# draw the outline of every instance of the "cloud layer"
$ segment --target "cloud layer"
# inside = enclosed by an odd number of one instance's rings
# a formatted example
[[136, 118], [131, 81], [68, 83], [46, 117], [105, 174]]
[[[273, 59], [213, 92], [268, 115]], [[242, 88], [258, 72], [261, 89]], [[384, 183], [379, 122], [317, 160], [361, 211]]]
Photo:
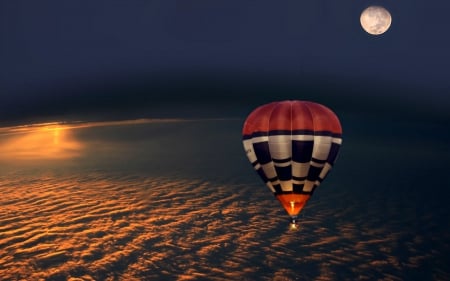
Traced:
[[[423, 188], [437, 169], [424, 166], [423, 162], [440, 164], [445, 147], [438, 141], [419, 151], [418, 147], [428, 140], [414, 141], [414, 136], [408, 136], [406, 145], [401, 138], [376, 138], [348, 133], [336, 170], [316, 192], [301, 214], [301, 229], [296, 232], [288, 231], [288, 217], [246, 161], [239, 137], [241, 122], [235, 120], [207, 121], [169, 122], [88, 127], [73, 131], [73, 137], [84, 144], [84, 156], [70, 160], [56, 160], [43, 166], [36, 162], [6, 170], [7, 162], [3, 163], [0, 179], [0, 276], [6, 280], [154, 280], [159, 279], [182, 280], [373, 280], [450, 279], [447, 254], [450, 248], [448, 209], [443, 188], [435, 187], [434, 192], [424, 196]], [[404, 159], [405, 163], [399, 166], [391, 159]]]
[[[449, 276], [445, 265], [439, 263], [438, 257], [444, 255], [445, 248], [428, 248], [442, 242], [438, 236], [429, 242], [427, 234], [410, 232], [400, 225], [418, 223], [411, 218], [385, 220], [361, 209], [361, 205], [336, 209], [327, 208], [328, 200], [345, 200], [345, 192], [311, 201], [301, 220], [301, 231], [288, 232], [287, 218], [278, 204], [261, 186], [168, 178], [147, 178], [93, 173], [88, 175], [27, 177], [19, 179], [3, 176], [0, 181], [4, 195], [1, 199], [0, 224], [0, 274], [4, 279], [89, 280], [151, 280], [163, 278], [181, 280], [205, 279], [214, 280], [247, 279], [278, 280], [332, 280], [342, 278], [369, 280], [380, 278], [400, 280], [418, 275], [427, 278], [444, 279]], [[423, 223], [430, 214], [424, 214], [418, 220]]]

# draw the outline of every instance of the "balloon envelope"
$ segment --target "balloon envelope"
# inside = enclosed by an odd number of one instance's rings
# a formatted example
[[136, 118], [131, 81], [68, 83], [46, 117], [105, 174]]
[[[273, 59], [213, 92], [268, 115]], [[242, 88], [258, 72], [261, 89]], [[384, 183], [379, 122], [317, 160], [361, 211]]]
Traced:
[[342, 129], [338, 118], [329, 108], [317, 103], [305, 101], [279, 101], [260, 106], [250, 113], [243, 126], [243, 144], [248, 158], [257, 172], [291, 217], [293, 222], [315, 190], [325, 178], [335, 162], [342, 140]]

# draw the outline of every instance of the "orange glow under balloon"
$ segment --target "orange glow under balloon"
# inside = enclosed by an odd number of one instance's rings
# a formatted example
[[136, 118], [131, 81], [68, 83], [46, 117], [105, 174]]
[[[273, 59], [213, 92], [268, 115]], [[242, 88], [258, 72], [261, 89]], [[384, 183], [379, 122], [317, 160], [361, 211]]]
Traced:
[[311, 196], [308, 194], [297, 194], [293, 193], [291, 194], [278, 194], [276, 197], [290, 216], [297, 216], [301, 211]]

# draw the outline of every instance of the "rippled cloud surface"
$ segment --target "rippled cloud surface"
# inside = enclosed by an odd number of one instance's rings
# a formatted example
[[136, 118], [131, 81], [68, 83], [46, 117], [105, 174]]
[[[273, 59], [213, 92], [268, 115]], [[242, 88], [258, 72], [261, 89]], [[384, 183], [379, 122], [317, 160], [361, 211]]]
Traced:
[[[0, 277], [5, 280], [292, 280], [366, 280], [381, 279], [392, 280], [431, 279], [442, 280], [450, 278], [446, 260], [449, 248], [448, 222], [444, 222], [448, 211], [441, 201], [417, 197], [415, 192], [387, 197], [373, 189], [370, 181], [365, 182], [359, 179], [352, 183], [344, 178], [330, 177], [330, 184], [324, 184], [324, 190], [318, 190], [305, 209], [301, 218], [301, 231], [288, 231], [288, 217], [264, 185], [257, 179], [243, 155], [239, 141], [239, 121], [220, 121], [229, 122], [226, 136], [221, 134], [215, 122], [160, 125], [139, 125], [146, 126], [148, 141], [142, 143], [140, 134], [128, 127], [122, 129], [129, 133], [125, 139], [102, 132], [104, 147], [100, 147], [95, 169], [85, 163], [82, 170], [80, 165], [92, 157], [89, 153], [83, 160], [74, 160], [73, 169], [53, 169], [48, 166], [38, 169], [16, 170], [0, 175]], [[154, 133], [178, 135], [188, 125], [192, 130], [209, 128], [210, 137], [205, 140], [205, 134], [185, 135], [185, 147], [172, 148], [172, 152], [165, 152]], [[117, 160], [107, 147], [113, 147], [127, 162], [123, 166], [143, 165], [159, 172], [136, 172], [105, 164]], [[71, 135], [71, 142], [77, 139], [85, 150], [90, 151], [89, 146], [100, 140], [91, 133]], [[205, 148], [206, 156], [200, 153], [200, 146], [218, 141], [222, 148], [218, 154]], [[169, 161], [174, 153], [183, 159], [182, 163]], [[140, 154], [147, 156], [147, 161], [133, 160]], [[229, 141], [236, 137], [237, 144], [226, 148]], [[355, 159], [342, 157], [342, 165]], [[173, 169], [166, 173], [156, 169]]]

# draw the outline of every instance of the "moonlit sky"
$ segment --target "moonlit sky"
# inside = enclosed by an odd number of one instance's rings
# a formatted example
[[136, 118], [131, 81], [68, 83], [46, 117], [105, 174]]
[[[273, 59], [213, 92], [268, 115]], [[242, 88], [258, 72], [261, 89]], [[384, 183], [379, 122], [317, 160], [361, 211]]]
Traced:
[[[322, 1], [214, 1], [210, 0], [156, 1], [55, 1], [13, 1], [0, 1], [0, 261], [0, 276], [8, 280], [389, 280], [449, 280], [450, 222], [448, 164], [450, 160], [450, 42], [448, 16], [450, 2], [441, 0], [429, 1]], [[343, 145], [333, 171], [301, 212], [301, 229], [297, 233], [286, 231], [289, 217], [255, 173], [242, 148], [242, 126], [250, 111], [264, 103], [287, 99], [311, 100], [325, 105], [335, 111], [343, 126]], [[368, 35], [360, 26], [360, 13], [369, 5], [383, 5], [393, 16], [391, 28], [381, 36]]]
[[[280, 99], [307, 99], [324, 103], [338, 110], [388, 114], [400, 111], [410, 112], [404, 116], [431, 116], [448, 120], [450, 104], [450, 82], [448, 78], [450, 61], [447, 13], [450, 7], [447, 1], [329, 1], [195, 1], [94, 1], [85, 2], [59, 1], [1, 1], [0, 7], [0, 120], [2, 124], [78, 119], [162, 117], [243, 116], [260, 103]], [[360, 26], [359, 17], [362, 10], [372, 4], [385, 6], [392, 13], [393, 21], [390, 31], [376, 38], [364, 32]]]

